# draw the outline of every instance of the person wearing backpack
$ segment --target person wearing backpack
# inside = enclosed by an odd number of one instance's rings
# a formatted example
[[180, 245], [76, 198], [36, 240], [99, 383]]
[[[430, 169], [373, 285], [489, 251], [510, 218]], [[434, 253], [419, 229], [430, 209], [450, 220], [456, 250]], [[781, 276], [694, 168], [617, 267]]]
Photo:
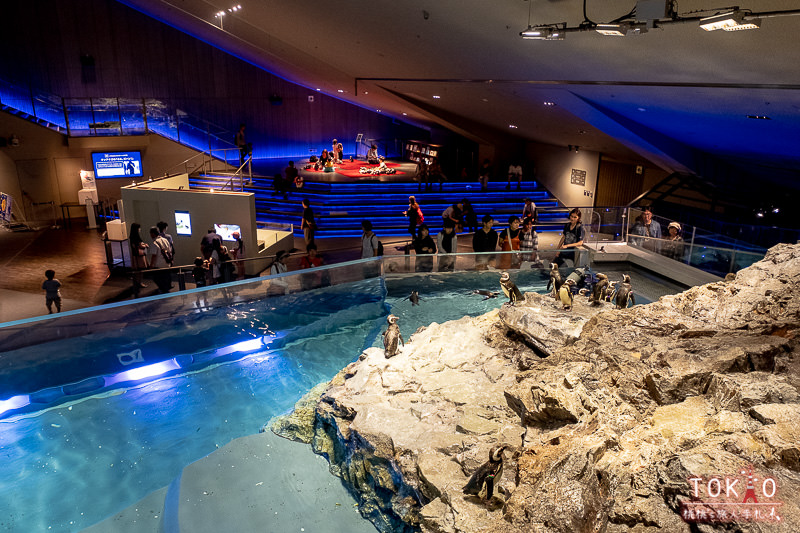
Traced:
[[379, 252], [379, 247], [382, 247], [380, 242], [375, 234], [372, 230], [372, 222], [365, 220], [361, 222], [362, 231], [361, 242], [362, 246], [361, 259], [375, 257], [381, 255]]
[[151, 248], [152, 254], [150, 260], [150, 268], [159, 270], [153, 273], [153, 279], [157, 286], [160, 293], [167, 293], [171, 288], [171, 274], [169, 270], [165, 270], [172, 265], [173, 257], [170, 244], [165, 238], [159, 235], [158, 227], [154, 226], [149, 230], [153, 245]]

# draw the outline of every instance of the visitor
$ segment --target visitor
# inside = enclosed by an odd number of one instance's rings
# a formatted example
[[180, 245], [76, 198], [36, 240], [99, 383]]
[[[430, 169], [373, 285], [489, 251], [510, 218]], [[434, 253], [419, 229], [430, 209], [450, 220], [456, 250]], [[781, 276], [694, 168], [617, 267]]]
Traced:
[[533, 221], [531, 217], [527, 217], [523, 221], [522, 227], [520, 233], [520, 250], [528, 253], [523, 253], [520, 260], [532, 263], [531, 267], [541, 267], [542, 264], [538, 257], [538, 235], [533, 226]]
[[235, 244], [234, 248], [229, 251], [232, 258], [236, 263], [237, 279], [245, 279], [245, 264], [244, 259], [246, 258], [245, 249], [245, 245], [239, 231], [234, 231], [232, 234]]
[[409, 196], [409, 206], [407, 210], [403, 212], [403, 215], [407, 217], [409, 221], [408, 230], [412, 240], [416, 239], [417, 233], [416, 227], [424, 222], [424, 216], [422, 213], [421, 209], [414, 196]]
[[222, 244], [222, 237], [216, 233], [214, 229], [209, 229], [206, 234], [201, 240], [200, 248], [204, 259], [209, 260], [214, 247], [214, 241], [218, 241]]
[[252, 144], [247, 142], [245, 133], [246, 125], [243, 123], [241, 123], [235, 137], [235, 145], [239, 148], [240, 162], [240, 166], [243, 165], [248, 156], [252, 154]]
[[374, 144], [372, 144], [369, 149], [367, 153], [367, 162], [370, 164], [378, 164], [379, 160], [378, 159], [378, 155], [377, 146]]
[[379, 242], [377, 237], [372, 230], [373, 227], [371, 221], [365, 220], [361, 222], [362, 231], [361, 242], [362, 246], [361, 257], [362, 259], [374, 257], [378, 257], [378, 246]]
[[281, 173], [274, 173], [272, 184], [273, 190], [272, 196], [279, 196], [283, 195], [284, 199], [288, 199], [288, 187], [289, 181], [284, 179]]
[[672, 259], [679, 261], [683, 261], [685, 248], [684, 241], [681, 234], [682, 230], [681, 225], [677, 222], [669, 222], [668, 229], [668, 234], [662, 246], [662, 254]]
[[147, 250], [150, 246], [144, 242], [141, 236], [140, 231], [141, 225], [135, 222], [131, 224], [129, 236], [129, 242], [131, 249], [132, 258], [131, 265], [133, 272], [132, 278], [133, 282], [133, 291], [134, 295], [138, 295], [139, 291], [138, 289], [148, 287], [142, 281], [142, 271], [148, 267], [147, 258]]
[[437, 246], [439, 257], [438, 256], [439, 271], [453, 271], [456, 259], [456, 255], [440, 255], [443, 254], [457, 254], [457, 236], [454, 223], [450, 219], [445, 219], [443, 229], [437, 236]]
[[492, 172], [492, 168], [490, 160], [486, 158], [480, 168], [479, 171], [478, 179], [481, 185], [481, 191], [486, 191], [488, 188], [488, 184]]
[[415, 267], [415, 271], [420, 272], [431, 272], [433, 268], [433, 259], [432, 254], [436, 254], [437, 250], [436, 245], [429, 233], [429, 229], [427, 225], [423, 223], [419, 228], [419, 232], [417, 238], [414, 242], [414, 249], [417, 256]]
[[[294, 179], [294, 188], [299, 191], [299, 190], [303, 189], [304, 185], [304, 179], [302, 175], [298, 174]], [[288, 197], [288, 193], [285, 197], [286, 198]], [[287, 184], [287, 189], [288, 187], [288, 182]]]
[[175, 252], [173, 237], [169, 234], [165, 232], [168, 227], [168, 223], [164, 222], [165, 221], [161, 221], [156, 224], [160, 236], [165, 238], [169, 242], [170, 246], [170, 252], [174, 258]]
[[56, 308], [56, 312], [61, 312], [62, 307], [61, 306], [62, 299], [60, 289], [62, 285], [59, 280], [55, 279], [55, 270], [49, 269], [45, 271], [46, 280], [42, 283], [42, 288], [45, 292], [46, 300], [46, 305], [49, 315], [53, 313], [52, 307], [54, 304]]
[[584, 235], [584, 229], [581, 220], [581, 211], [577, 208], [573, 208], [569, 214], [569, 222], [563, 228], [561, 237], [556, 248], [560, 251], [556, 252], [554, 261], [559, 267], [565, 264], [565, 259], [571, 259], [573, 262], [573, 266], [577, 266], [576, 261], [575, 248], [579, 248], [583, 245]]
[[441, 215], [444, 222], [450, 221], [455, 229], [459, 231], [463, 230], [463, 203], [459, 201], [453, 204], [444, 210]]
[[[282, 250], [277, 252], [274, 260], [269, 269], [269, 275], [272, 276], [282, 274], [287, 272], [286, 260], [290, 254]], [[289, 289], [289, 283], [283, 278], [280, 278], [271, 280], [267, 292], [267, 296], [282, 295], [287, 293]]]
[[651, 208], [649, 206], [643, 208], [641, 215], [631, 230], [631, 235], [639, 236], [644, 238], [632, 238], [630, 243], [658, 253], [661, 251], [661, 241], [662, 235], [660, 223], [654, 220]]
[[149, 231], [153, 245], [150, 249], [151, 251], [149, 267], [156, 270], [152, 275], [154, 281], [158, 288], [160, 293], [165, 294], [172, 288], [171, 281], [171, 273], [168, 269], [171, 265], [169, 250], [170, 246], [168, 241], [160, 235], [157, 226], [152, 226]]
[[531, 218], [534, 224], [537, 220], [537, 216], [536, 205], [531, 198], [524, 198], [524, 204], [521, 219], [524, 220], [527, 218]]
[[[320, 168], [324, 167], [327, 163], [331, 161], [331, 157], [333, 157], [329, 153], [327, 149], [323, 149], [318, 162]], [[317, 168], [316, 164], [315, 166], [315, 170]]]
[[196, 287], [206, 287], [208, 284], [208, 261], [203, 259], [202, 257], [196, 257], [194, 261], [194, 268], [192, 269], [192, 273]]
[[523, 174], [523, 170], [521, 165], [517, 162], [512, 162], [508, 170], [508, 182], [505, 190], [510, 190], [511, 186], [511, 181], [516, 179], [517, 183], [517, 190], [521, 190], [521, 183]]
[[478, 228], [477, 215], [469, 199], [464, 198], [461, 203], [463, 207], [462, 211], [463, 213], [463, 218], [465, 225], [471, 232], [475, 232]]
[[310, 206], [310, 202], [306, 197], [302, 201], [303, 212], [302, 216], [301, 229], [303, 228], [305, 244], [308, 245], [315, 241], [314, 240], [317, 225], [316, 224], [313, 210]]
[[338, 163], [342, 163], [344, 158], [343, 153], [343, 144], [337, 141], [337, 139], [333, 139], [332, 144], [332, 151], [334, 160]]
[[489, 261], [494, 256], [486, 254], [486, 252], [495, 252], [498, 240], [498, 234], [492, 227], [494, 223], [492, 216], [487, 214], [482, 218], [482, 228], [477, 230], [473, 236], [473, 251], [480, 254], [476, 256], [475, 262], [477, 270], [483, 270], [487, 269]]
[[424, 157], [420, 157], [420, 158], [417, 164], [414, 180], [418, 182], [418, 191], [422, 191], [424, 187], [427, 191], [428, 185], [428, 166], [426, 161]]
[[[318, 253], [316, 244], [312, 243], [307, 246], [307, 255], [300, 259], [299, 269], [307, 269], [321, 266], [325, 263], [322, 258]], [[322, 280], [323, 272], [313, 272], [315, 273], [303, 274], [300, 277], [301, 286], [303, 290], [321, 287], [323, 285]]]
[[[508, 227], [499, 234], [499, 239], [500, 249], [505, 252], [520, 250], [520, 221], [518, 216], [511, 215], [508, 220]], [[498, 268], [502, 270], [506, 270], [510, 268], [519, 268], [521, 259], [519, 254], [510, 254], [506, 253], [501, 256]]]
[[428, 175], [428, 189], [432, 188], [432, 185], [434, 181], [438, 182], [440, 193], [443, 189], [443, 183], [448, 180], [442, 171], [441, 166], [437, 159], [434, 159], [431, 164], [429, 168]]
[[287, 166], [284, 171], [285, 176], [284, 189], [283, 191], [285, 199], [287, 196], [289, 187], [294, 184], [299, 175], [298, 169], [295, 166], [294, 161], [289, 161]]

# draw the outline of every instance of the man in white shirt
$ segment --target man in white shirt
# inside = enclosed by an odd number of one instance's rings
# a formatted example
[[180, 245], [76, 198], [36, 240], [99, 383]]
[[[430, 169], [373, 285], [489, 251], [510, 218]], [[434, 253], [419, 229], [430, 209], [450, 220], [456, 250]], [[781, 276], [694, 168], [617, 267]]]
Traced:
[[[151, 269], [165, 269], [172, 266], [172, 255], [170, 242], [159, 234], [159, 229], [154, 226], [150, 228], [150, 235], [154, 245], [150, 248], [152, 252], [149, 265]], [[160, 293], [167, 293], [171, 288], [171, 274], [169, 270], [160, 270], [153, 273], [153, 278], [158, 288]]]

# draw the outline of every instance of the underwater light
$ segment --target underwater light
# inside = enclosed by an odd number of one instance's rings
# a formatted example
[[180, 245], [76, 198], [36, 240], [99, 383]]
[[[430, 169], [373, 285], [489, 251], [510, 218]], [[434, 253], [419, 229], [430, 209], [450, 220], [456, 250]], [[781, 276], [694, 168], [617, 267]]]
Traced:
[[114, 375], [107, 378], [105, 382], [105, 387], [118, 383], [130, 381], [137, 381], [149, 378], [158, 377], [174, 370], [179, 370], [181, 367], [175, 359], [171, 359], [166, 361], [161, 362], [128, 370]]
[[10, 398], [6, 400], [0, 401], [0, 416], [9, 411], [15, 410], [26, 406], [30, 404], [30, 399], [28, 395], [19, 395]]

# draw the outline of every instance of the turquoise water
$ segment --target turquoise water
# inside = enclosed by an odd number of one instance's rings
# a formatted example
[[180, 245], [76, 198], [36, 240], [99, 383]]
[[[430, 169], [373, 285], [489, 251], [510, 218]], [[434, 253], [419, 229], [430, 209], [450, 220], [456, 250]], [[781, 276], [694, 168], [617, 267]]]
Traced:
[[[313, 291], [309, 293], [217, 310], [188, 322], [137, 326], [152, 331], [145, 344], [155, 350], [183, 354], [187, 346], [209, 345], [215, 347], [274, 332], [278, 348], [253, 353], [242, 359], [124, 389], [115, 390], [43, 411], [0, 421], [0, 530], [24, 533], [39, 531], [78, 531], [113, 515], [175, 479], [185, 466], [239, 437], [255, 433], [273, 416], [288, 411], [303, 394], [319, 382], [326, 381], [360, 354], [365, 346], [378, 345], [387, 312], [399, 315], [402, 334], [407, 339], [421, 326], [484, 313], [501, 305], [506, 298], [485, 299], [470, 292], [476, 288], [499, 291], [498, 272], [414, 275], [385, 281], [385, 300], [373, 297], [374, 293], [364, 282]], [[523, 291], [543, 290], [546, 281], [538, 271], [517, 273], [517, 283]], [[420, 291], [421, 305], [412, 307], [408, 297], [412, 289]], [[101, 338], [82, 341], [109, 344], [108, 333]], [[142, 334], [138, 329], [128, 328], [125, 335]], [[354, 293], [361, 294], [359, 301], [347, 301]], [[199, 333], [206, 337], [201, 343], [196, 337]], [[120, 339], [123, 348], [129, 340]]]

